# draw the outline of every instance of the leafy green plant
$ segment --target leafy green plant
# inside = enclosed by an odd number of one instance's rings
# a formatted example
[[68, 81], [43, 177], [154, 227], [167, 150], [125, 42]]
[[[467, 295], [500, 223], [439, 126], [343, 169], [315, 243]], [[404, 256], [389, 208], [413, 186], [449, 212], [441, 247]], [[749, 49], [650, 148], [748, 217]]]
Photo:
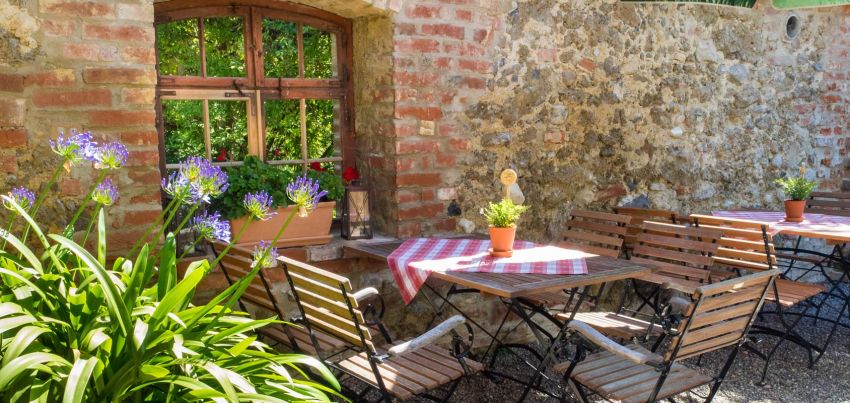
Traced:
[[783, 192], [788, 199], [798, 201], [808, 199], [813, 190], [819, 183], [815, 181], [809, 180], [802, 176], [797, 177], [781, 178], [774, 181], [783, 188]]
[[[109, 257], [107, 251], [106, 209], [119, 197], [112, 183], [101, 180], [81, 205], [75, 218], [94, 200], [91, 224], [79, 243], [74, 240], [73, 220], [63, 235], [47, 234], [32, 217], [59, 175], [54, 175], [37, 201], [32, 193], [19, 188], [2, 197], [2, 204], [10, 213], [8, 229], [18, 219], [25, 228], [22, 236], [0, 229], [0, 402], [61, 402], [260, 401], [325, 401], [339, 397], [340, 386], [330, 371], [315, 358], [296, 354], [281, 354], [260, 341], [252, 331], [280, 321], [273, 319], [254, 320], [247, 314], [232, 309], [260, 270], [260, 266], [202, 306], [191, 303], [197, 286], [217, 263], [204, 260], [191, 263], [180, 278], [174, 233], [164, 235], [164, 242], [155, 248], [145, 243], [123, 257]], [[196, 160], [163, 186], [179, 197], [161, 212], [166, 222], [155, 222], [142, 239], [155, 230], [159, 238], [181, 203], [202, 204], [227, 184], [223, 173]], [[65, 158], [65, 168], [81, 163], [90, 155], [87, 133], [53, 144], [54, 150]], [[95, 235], [91, 252], [83, 246], [93, 229]], [[261, 262], [272, 252], [269, 248], [256, 258]], [[27, 244], [27, 234], [34, 235], [34, 245]]]
[[497, 203], [489, 203], [488, 207], [483, 210], [483, 213], [489, 225], [498, 228], [505, 228], [514, 227], [523, 213], [528, 210], [529, 206], [518, 205], [514, 204], [510, 199], [506, 198]]
[[[253, 156], [247, 156], [241, 166], [227, 168], [227, 173], [230, 185], [224, 195], [212, 203], [212, 208], [228, 219], [234, 219], [242, 217], [247, 214], [243, 201], [244, 197], [248, 194], [260, 191], [266, 191], [271, 195], [274, 201], [271, 208], [285, 207], [293, 203], [286, 194], [286, 187], [300, 174], [295, 167], [276, 166], [264, 162]], [[321, 190], [327, 191], [326, 200], [340, 201], [345, 193], [341, 178], [331, 171], [323, 171], [307, 170], [308, 178], [318, 181]]]

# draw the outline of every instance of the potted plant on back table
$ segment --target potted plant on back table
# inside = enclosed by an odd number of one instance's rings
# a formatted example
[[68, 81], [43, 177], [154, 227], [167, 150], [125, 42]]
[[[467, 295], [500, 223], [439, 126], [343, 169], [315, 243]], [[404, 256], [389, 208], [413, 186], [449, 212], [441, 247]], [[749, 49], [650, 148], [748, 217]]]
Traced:
[[492, 248], [491, 255], [495, 257], [510, 257], [513, 253], [513, 247], [516, 231], [516, 224], [520, 217], [529, 207], [515, 204], [510, 198], [505, 198], [497, 203], [489, 203], [488, 207], [483, 210], [483, 212], [489, 225], [489, 230]]
[[784, 202], [786, 216], [785, 220], [791, 222], [801, 222], [804, 220], [803, 215], [806, 201], [809, 197], [814, 189], [819, 184], [815, 181], [806, 179], [805, 174], [805, 164], [800, 168], [800, 176], [776, 179], [776, 183], [782, 186], [786, 199]]
[[[276, 246], [281, 247], [327, 244], [331, 238], [330, 231], [336, 202], [343, 198], [344, 190], [341, 178], [332, 171], [312, 169], [299, 175], [281, 167], [268, 164], [251, 155], [245, 159], [243, 165], [230, 168], [226, 171], [230, 179], [230, 186], [224, 194], [214, 202], [212, 207], [231, 221], [231, 229], [241, 228], [246, 220], [247, 211], [243, 202], [245, 197], [253, 194], [262, 199], [266, 196], [259, 193], [266, 192], [271, 200], [256, 200], [260, 204], [270, 203], [272, 214], [267, 220], [254, 220], [249, 224], [240, 238], [240, 243], [250, 245], [272, 238], [283, 225], [291, 210], [295, 208], [293, 197], [299, 197], [287, 188], [296, 186], [298, 181], [308, 178], [318, 182], [319, 189], [323, 192], [322, 200], [305, 219], [293, 220], [283, 233]], [[298, 212], [302, 216], [306, 216], [305, 212]]]

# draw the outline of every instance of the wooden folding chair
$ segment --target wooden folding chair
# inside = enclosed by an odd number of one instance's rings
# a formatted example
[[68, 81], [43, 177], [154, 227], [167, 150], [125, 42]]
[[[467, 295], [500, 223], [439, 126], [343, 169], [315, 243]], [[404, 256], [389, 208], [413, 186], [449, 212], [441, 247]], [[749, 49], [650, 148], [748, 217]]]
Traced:
[[627, 233], [625, 237], [624, 247], [627, 253], [631, 253], [632, 249], [637, 242], [637, 237], [642, 231], [642, 225], [644, 221], [649, 221], [674, 224], [679, 223], [679, 215], [675, 212], [667, 210], [629, 207], [616, 207], [612, 210], [617, 214], [632, 216], [631, 222], [627, 225], [628, 229]]
[[[669, 302], [661, 300], [663, 289], [671, 289], [689, 294], [703, 283], [708, 283], [713, 262], [712, 254], [719, 248], [717, 243], [722, 233], [716, 230], [695, 228], [678, 225], [647, 221], [642, 224], [642, 231], [638, 236], [631, 260], [637, 263], [659, 267], [657, 272], [636, 279], [656, 285], [651, 295], [643, 295], [635, 284], [628, 282], [616, 311], [597, 311], [576, 313], [573, 319], [581, 321], [610, 336], [625, 340], [645, 341], [654, 336], [661, 336], [665, 318], [674, 307]], [[632, 287], [643, 302], [637, 309], [626, 308], [626, 297]], [[563, 321], [569, 320], [570, 314], [562, 313], [556, 317]], [[650, 314], [642, 312], [645, 305], [650, 305], [654, 308]], [[660, 344], [660, 338], [653, 350]]]
[[[587, 324], [576, 320], [567, 323], [566, 330], [572, 333], [577, 343], [577, 352], [572, 360], [554, 365], [554, 370], [564, 374], [564, 378], [582, 401], [587, 402], [591, 393], [612, 401], [629, 402], [652, 402], [668, 398], [707, 384], [711, 386], [705, 401], [710, 402], [716, 394], [742, 345], [747, 341], [746, 336], [778, 271], [770, 270], [697, 288], [693, 296], [693, 303], [687, 306], [677, 326], [671, 333], [672, 339], [668, 350], [662, 355], [655, 354], [637, 345], [623, 346], [612, 341]], [[685, 359], [702, 355], [726, 347], [733, 347], [722, 369], [712, 378], [678, 363]], [[587, 347], [602, 350], [586, 356]]]
[[[568, 219], [565, 223], [566, 228], [555, 245], [563, 248], [579, 250], [588, 253], [616, 258], [621, 257], [624, 239], [631, 216], [584, 210], [572, 210]], [[572, 294], [568, 294], [564, 292], [550, 292], [531, 295], [520, 300], [525, 303], [542, 305], [551, 307], [561, 305], [568, 307], [570, 303], [569, 298]]]
[[[246, 304], [276, 314], [280, 320], [286, 320], [288, 316], [282, 309], [279, 301], [271, 290], [268, 275], [273, 271], [282, 269], [278, 267], [260, 270], [239, 300], [240, 307], [244, 311], [248, 311]], [[287, 346], [294, 351], [300, 351], [310, 355], [318, 355], [307, 331], [303, 326], [294, 326], [286, 324], [263, 327], [256, 332], [273, 341]], [[227, 281], [231, 285], [252, 271], [252, 251], [239, 246], [233, 246], [221, 260], [219, 266]], [[345, 348], [346, 344], [342, 340], [317, 331], [316, 336], [320, 350], [326, 352], [337, 352]], [[220, 241], [211, 242], [213, 252], [216, 257], [226, 248], [228, 244]], [[372, 292], [360, 293], [364, 297]]]
[[[769, 224], [755, 221], [700, 215], [691, 215], [694, 225], [701, 228], [709, 228], [723, 231], [723, 236], [719, 242], [720, 246], [715, 255], [715, 265], [720, 269], [736, 271], [738, 275], [744, 272], [756, 272], [775, 269], [776, 265], [775, 249], [770, 231]], [[785, 341], [791, 341], [807, 349], [812, 358], [812, 350], [822, 354], [837, 328], [837, 322], [833, 322], [833, 326], [824, 348], [818, 348], [799, 334], [796, 329], [804, 315], [788, 312], [796, 307], [801, 307], [804, 313], [811, 309], [816, 309], [815, 317], [828, 321], [820, 317], [821, 304], [813, 300], [827, 289], [821, 285], [791, 280], [781, 275], [773, 284], [771, 292], [767, 295], [766, 300], [774, 305], [774, 311], [761, 312], [777, 314], [783, 329], [779, 330], [763, 325], [756, 324], [753, 334], [768, 334], [781, 338], [766, 355], [756, 351], [765, 361], [760, 383], [764, 383], [767, 375], [771, 359]], [[797, 320], [791, 321], [792, 316], [797, 316]]]
[[[447, 391], [441, 401], [450, 398], [462, 377], [483, 371], [483, 365], [466, 357], [473, 340], [472, 329], [461, 315], [453, 316], [417, 338], [393, 345], [385, 350], [376, 347], [369, 329], [365, 323], [357, 301], [351, 293], [351, 285], [347, 278], [286, 257], [281, 257], [286, 275], [312, 341], [318, 350], [317, 331], [325, 332], [345, 341], [348, 348], [354, 354], [346, 357], [340, 354], [319, 356], [328, 366], [370, 386], [357, 399], [363, 398], [370, 388], [379, 391], [382, 400], [389, 402], [394, 398], [405, 400], [418, 395], [438, 400], [428, 392], [447, 386]], [[441, 338], [450, 334], [452, 338], [452, 349], [438, 347], [434, 344]], [[463, 324], [470, 337], [465, 344], [455, 329]]]

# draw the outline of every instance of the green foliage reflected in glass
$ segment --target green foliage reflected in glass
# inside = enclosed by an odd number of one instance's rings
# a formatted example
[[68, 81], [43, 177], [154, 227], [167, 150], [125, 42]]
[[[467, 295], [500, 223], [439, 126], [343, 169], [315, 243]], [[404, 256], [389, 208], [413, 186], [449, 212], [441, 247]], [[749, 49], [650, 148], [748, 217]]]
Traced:
[[159, 60], [159, 71], [161, 75], [190, 76], [199, 76], [201, 71], [200, 64], [200, 54], [198, 24], [197, 19], [187, 19], [156, 25], [157, 48]]
[[247, 116], [246, 101], [211, 101], [209, 103], [209, 111], [211, 150], [213, 162], [240, 161], [248, 155], [247, 134]]
[[262, 22], [262, 37], [264, 53], [264, 71], [265, 77], [278, 77], [289, 78], [298, 77], [297, 25], [292, 22], [277, 20], [264, 19]]
[[165, 138], [166, 164], [176, 164], [190, 156], [206, 156], [204, 141], [204, 128], [202, 110], [202, 100], [162, 100]]
[[336, 105], [337, 101], [333, 100], [306, 100], [307, 108], [307, 131], [308, 159], [314, 159], [331, 157], [335, 156], [334, 146], [336, 134]]
[[294, 160], [301, 159], [300, 132], [300, 123], [299, 100], [267, 100], [264, 104], [266, 129], [266, 160]]
[[207, 77], [246, 77], [245, 64], [244, 41], [244, 24], [242, 16], [228, 17], [204, 18], [204, 36], [206, 51]]
[[335, 39], [333, 34], [329, 32], [319, 30], [309, 26], [304, 25], [302, 29], [302, 34], [304, 49], [304, 76], [307, 78], [330, 78], [336, 76], [334, 60], [334, 47]]

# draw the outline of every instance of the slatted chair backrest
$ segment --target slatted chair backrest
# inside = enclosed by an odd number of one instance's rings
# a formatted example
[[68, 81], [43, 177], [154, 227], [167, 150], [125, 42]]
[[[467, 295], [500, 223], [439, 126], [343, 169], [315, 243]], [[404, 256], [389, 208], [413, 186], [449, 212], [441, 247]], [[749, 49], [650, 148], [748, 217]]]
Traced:
[[630, 216], [601, 212], [582, 210], [572, 210], [569, 220], [565, 223], [566, 227], [559, 246], [581, 250], [590, 253], [617, 258], [621, 252], [628, 225], [631, 220]]
[[280, 257], [294, 296], [307, 326], [310, 331], [315, 328], [325, 333], [332, 335], [374, 355], [375, 349], [369, 329], [364, 325], [365, 321], [362, 313], [359, 309], [357, 301], [351, 293], [351, 284], [347, 278], [293, 259], [285, 257]]
[[[285, 318], [285, 314], [280, 308], [276, 299], [271, 291], [269, 281], [266, 273], [271, 270], [282, 270], [279, 267], [260, 270], [239, 300], [243, 303], [247, 303], [259, 307], [277, 314], [280, 319]], [[240, 246], [233, 245], [222, 258], [219, 265], [228, 283], [232, 284], [248, 275], [252, 270], [252, 251]], [[225, 251], [228, 244], [220, 241], [215, 241], [211, 243], [215, 257]]]
[[667, 210], [627, 207], [616, 207], [613, 209], [616, 214], [627, 215], [633, 218], [628, 226], [628, 230], [626, 235], [624, 244], [627, 250], [631, 250], [636, 243], [638, 234], [642, 232], [642, 222], [649, 221], [676, 224], [679, 220], [678, 214], [672, 211]]
[[805, 213], [822, 214], [844, 216], [850, 216], [850, 192], [813, 192], [810, 197], [806, 202]]
[[684, 311], [684, 318], [679, 325], [676, 336], [671, 340], [671, 347], [664, 358], [669, 362], [685, 359], [739, 343], [746, 335], [762, 305], [765, 296], [779, 272], [778, 270], [768, 270], [699, 287], [693, 296], [694, 302]]
[[774, 246], [768, 223], [755, 221], [702, 215], [691, 215], [690, 217], [695, 227], [722, 231], [723, 235], [719, 241], [720, 246], [714, 256], [715, 265], [721, 267], [741, 270], [758, 271], [770, 270], [777, 266]]
[[701, 282], [709, 282], [714, 253], [719, 247], [718, 242], [722, 235], [721, 231], [679, 225], [645, 221], [642, 225], [642, 231], [639, 235], [631, 259], [637, 263], [644, 263], [653, 265], [659, 268], [658, 274], [665, 276]]

